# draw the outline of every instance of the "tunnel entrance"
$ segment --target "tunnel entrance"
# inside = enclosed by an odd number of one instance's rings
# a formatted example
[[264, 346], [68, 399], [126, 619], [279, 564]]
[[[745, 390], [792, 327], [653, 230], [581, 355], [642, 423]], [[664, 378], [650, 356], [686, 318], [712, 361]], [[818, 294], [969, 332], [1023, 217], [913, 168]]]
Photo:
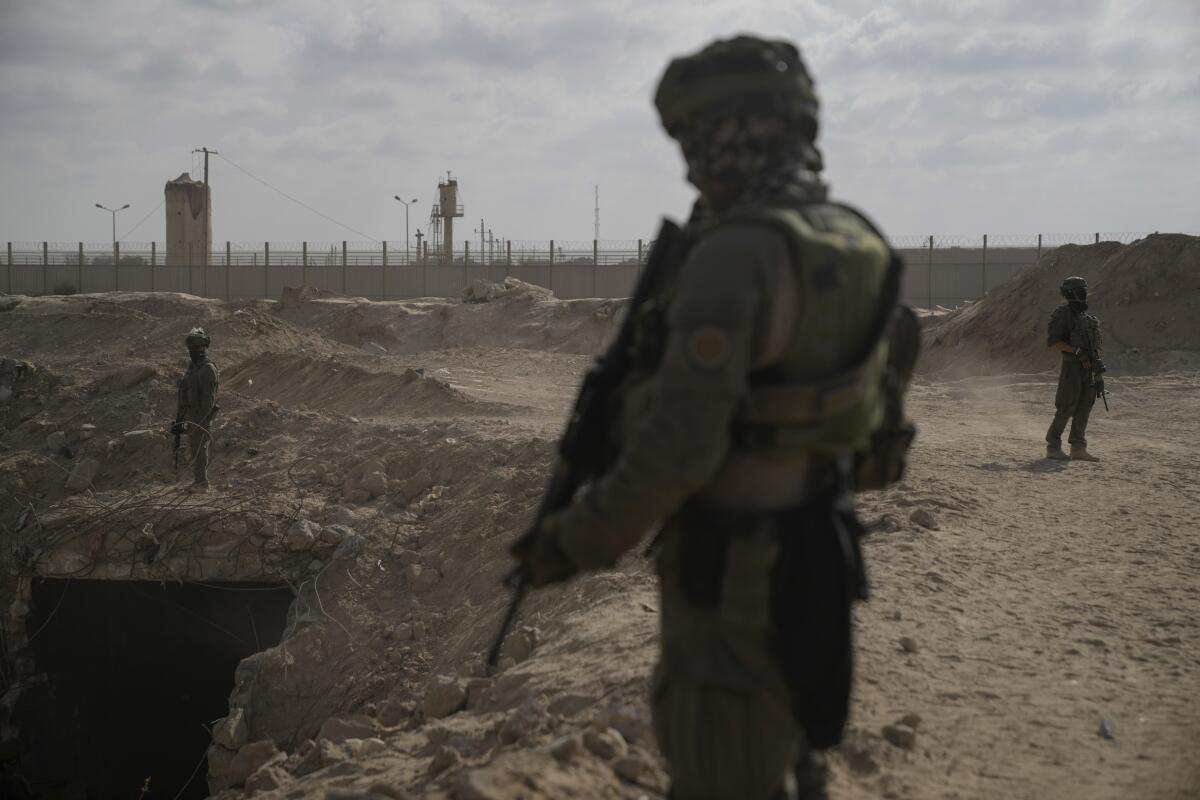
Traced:
[[201, 583], [163, 584], [139, 581], [34, 579], [27, 628], [37, 671], [47, 678], [25, 689], [14, 712], [23, 750], [21, 769], [37, 795], [85, 797], [89, 800], [201, 798], [208, 796], [204, 756], [211, 739], [206, 727], [227, 714], [236, 666], [243, 657], [279, 643], [293, 596], [287, 586], [259, 583]]

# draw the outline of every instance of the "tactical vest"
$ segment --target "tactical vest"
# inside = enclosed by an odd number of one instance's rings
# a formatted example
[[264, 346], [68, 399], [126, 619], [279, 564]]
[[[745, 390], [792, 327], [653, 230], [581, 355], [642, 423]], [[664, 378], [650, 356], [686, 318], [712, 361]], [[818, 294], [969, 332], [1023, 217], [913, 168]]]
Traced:
[[1100, 353], [1102, 347], [1102, 336], [1100, 330], [1099, 321], [1096, 317], [1085, 312], [1076, 313], [1068, 307], [1068, 314], [1069, 326], [1068, 341], [1071, 346]]
[[[210, 368], [212, 372], [213, 384], [213, 396], [215, 401], [219, 383], [219, 374], [215, 364], [206, 358], [201, 363], [190, 363], [183, 377], [179, 382], [180, 395], [180, 401], [184, 414], [191, 416], [197, 414], [201, 411], [199, 407], [201, 396], [201, 373], [206, 368]], [[209, 416], [214, 414], [210, 411]], [[202, 422], [204, 420], [193, 420]]]
[[[785, 355], [778, 364], [751, 374], [748, 394], [733, 420], [733, 440], [736, 448], [783, 459], [821, 455], [835, 456], [865, 450], [884, 417], [883, 376], [889, 352], [884, 334], [897, 300], [900, 266], [880, 234], [864, 216], [845, 206], [829, 203], [807, 203], [789, 207], [769, 207], [731, 212], [685, 228], [685, 241], [693, 243], [722, 226], [733, 224], [764, 225], [785, 235], [798, 293], [796, 323]], [[667, 280], [662, 292], [634, 312], [635, 362], [643, 376], [654, 369], [665, 341], [665, 311], [675, 293], [675, 280]], [[674, 275], [691, 247], [683, 247], [675, 255]]]

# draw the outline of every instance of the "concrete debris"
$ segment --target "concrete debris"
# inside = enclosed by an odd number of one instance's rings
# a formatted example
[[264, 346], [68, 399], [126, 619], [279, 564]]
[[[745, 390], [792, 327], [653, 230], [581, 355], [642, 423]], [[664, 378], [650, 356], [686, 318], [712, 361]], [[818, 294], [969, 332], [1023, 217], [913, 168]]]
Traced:
[[378, 736], [378, 727], [375, 721], [366, 715], [355, 715], [348, 717], [327, 719], [321, 726], [317, 736], [317, 740], [327, 740], [335, 743], [339, 743], [351, 738], [362, 739], [372, 738]]
[[220, 773], [214, 773], [212, 769], [212, 750], [217, 748], [210, 748], [210, 767], [209, 780], [210, 790], [214, 793], [223, 789], [241, 787], [256, 772], [268, 764], [282, 764], [286, 759], [286, 755], [280, 752], [274, 743], [268, 739], [243, 745], [231, 759]]
[[540, 639], [540, 631], [535, 627], [524, 626], [509, 635], [506, 639], [501, 652], [501, 656], [512, 658], [515, 663], [520, 663], [528, 659], [533, 653]]
[[603, 760], [608, 761], [625, 756], [628, 751], [627, 742], [616, 729], [609, 728], [602, 731], [590, 729], [584, 733], [583, 742], [586, 748], [594, 755]]
[[322, 531], [319, 525], [307, 519], [301, 518], [294, 521], [289, 528], [286, 535], [286, 547], [288, 551], [297, 552], [310, 550], [316, 545], [318, 537]]
[[457, 678], [446, 676], [437, 676], [427, 688], [425, 696], [419, 707], [422, 716], [427, 719], [443, 718], [457, 712], [466, 706], [467, 694], [464, 682]]
[[237, 707], [231, 709], [228, 715], [217, 723], [213, 730], [213, 740], [217, 745], [236, 751], [248, 742], [248, 727], [246, 722], [244, 709]]
[[353, 530], [345, 524], [332, 524], [322, 528], [319, 535], [319, 540], [322, 545], [335, 546], [341, 542], [348, 536], [353, 535]]
[[593, 719], [591, 727], [595, 730], [600, 731], [611, 728], [617, 731], [627, 741], [631, 743], [640, 742], [650, 742], [652, 738], [651, 724], [648, 713], [643, 709], [621, 704], [612, 704], [600, 710]]
[[1097, 732], [1100, 737], [1111, 740], [1115, 738], [1115, 724], [1110, 720], [1106, 719], [1102, 719]]
[[504, 294], [507, 290], [505, 286], [489, 281], [477, 278], [462, 290], [462, 300], [467, 303], [484, 303], [489, 302]]
[[428, 770], [430, 775], [436, 775], [460, 764], [462, 759], [458, 751], [451, 747], [447, 746], [441, 746], [431, 761]]
[[362, 345], [362, 349], [366, 352], [376, 355], [387, 355], [388, 351], [386, 347], [372, 341], [367, 341]]
[[579, 756], [583, 750], [582, 738], [579, 735], [573, 734], [571, 735], [563, 736], [553, 741], [550, 746], [550, 751], [554, 758], [561, 762], [567, 762], [572, 760]]
[[99, 461], [89, 458], [82, 458], [75, 464], [66, 481], [65, 486], [66, 491], [72, 493], [82, 492], [90, 488], [101, 466]]
[[125, 450], [129, 452], [136, 452], [148, 446], [161, 443], [160, 434], [153, 430], [144, 429], [125, 432], [122, 437], [122, 444]]
[[263, 766], [251, 775], [245, 782], [244, 786], [246, 794], [252, 796], [260, 792], [267, 792], [283, 788], [292, 783], [293, 779], [286, 769], [280, 763], [272, 763]]

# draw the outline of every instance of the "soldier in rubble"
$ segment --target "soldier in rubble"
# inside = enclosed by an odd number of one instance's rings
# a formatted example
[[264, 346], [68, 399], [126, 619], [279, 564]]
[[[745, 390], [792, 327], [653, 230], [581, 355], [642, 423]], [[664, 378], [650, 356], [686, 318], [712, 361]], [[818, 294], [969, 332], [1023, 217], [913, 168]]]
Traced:
[[[1098, 318], [1087, 313], [1087, 282], [1083, 277], [1073, 276], [1063, 280], [1060, 290], [1067, 303], [1057, 306], [1049, 322], [1047, 344], [1049, 348], [1062, 354], [1059, 379], [1055, 399], [1056, 413], [1046, 435], [1048, 459], [1073, 460], [1096, 462], [1101, 460], [1087, 452], [1086, 429], [1091, 411], [1096, 399], [1096, 382], [1103, 370], [1100, 354], [1102, 342]], [[1072, 424], [1069, 435], [1070, 455], [1063, 451], [1061, 438], [1069, 420]]]
[[211, 423], [217, 412], [218, 371], [216, 365], [208, 358], [208, 350], [211, 340], [201, 327], [190, 330], [185, 340], [191, 362], [185, 374], [178, 382], [178, 402], [176, 419], [170, 431], [174, 435], [186, 435], [189, 443], [189, 460], [193, 468], [194, 484], [188, 491], [205, 492], [208, 488], [208, 477], [207, 472], [211, 439]]

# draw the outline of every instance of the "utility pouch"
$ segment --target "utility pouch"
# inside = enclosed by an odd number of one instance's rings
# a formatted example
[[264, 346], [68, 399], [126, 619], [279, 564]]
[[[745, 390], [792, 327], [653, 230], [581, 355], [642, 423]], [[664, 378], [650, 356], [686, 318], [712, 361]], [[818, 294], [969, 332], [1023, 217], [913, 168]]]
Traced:
[[920, 329], [915, 313], [908, 306], [898, 306], [893, 315], [886, 335], [888, 339], [888, 360], [882, 375], [882, 392], [884, 400], [884, 418], [880, 426], [872, 432], [868, 449], [855, 454], [853, 474], [853, 487], [856, 492], [885, 489], [902, 479], [907, 466], [907, 456], [915, 435], [915, 427], [905, 415], [904, 402], [915, 368], [920, 346]]

